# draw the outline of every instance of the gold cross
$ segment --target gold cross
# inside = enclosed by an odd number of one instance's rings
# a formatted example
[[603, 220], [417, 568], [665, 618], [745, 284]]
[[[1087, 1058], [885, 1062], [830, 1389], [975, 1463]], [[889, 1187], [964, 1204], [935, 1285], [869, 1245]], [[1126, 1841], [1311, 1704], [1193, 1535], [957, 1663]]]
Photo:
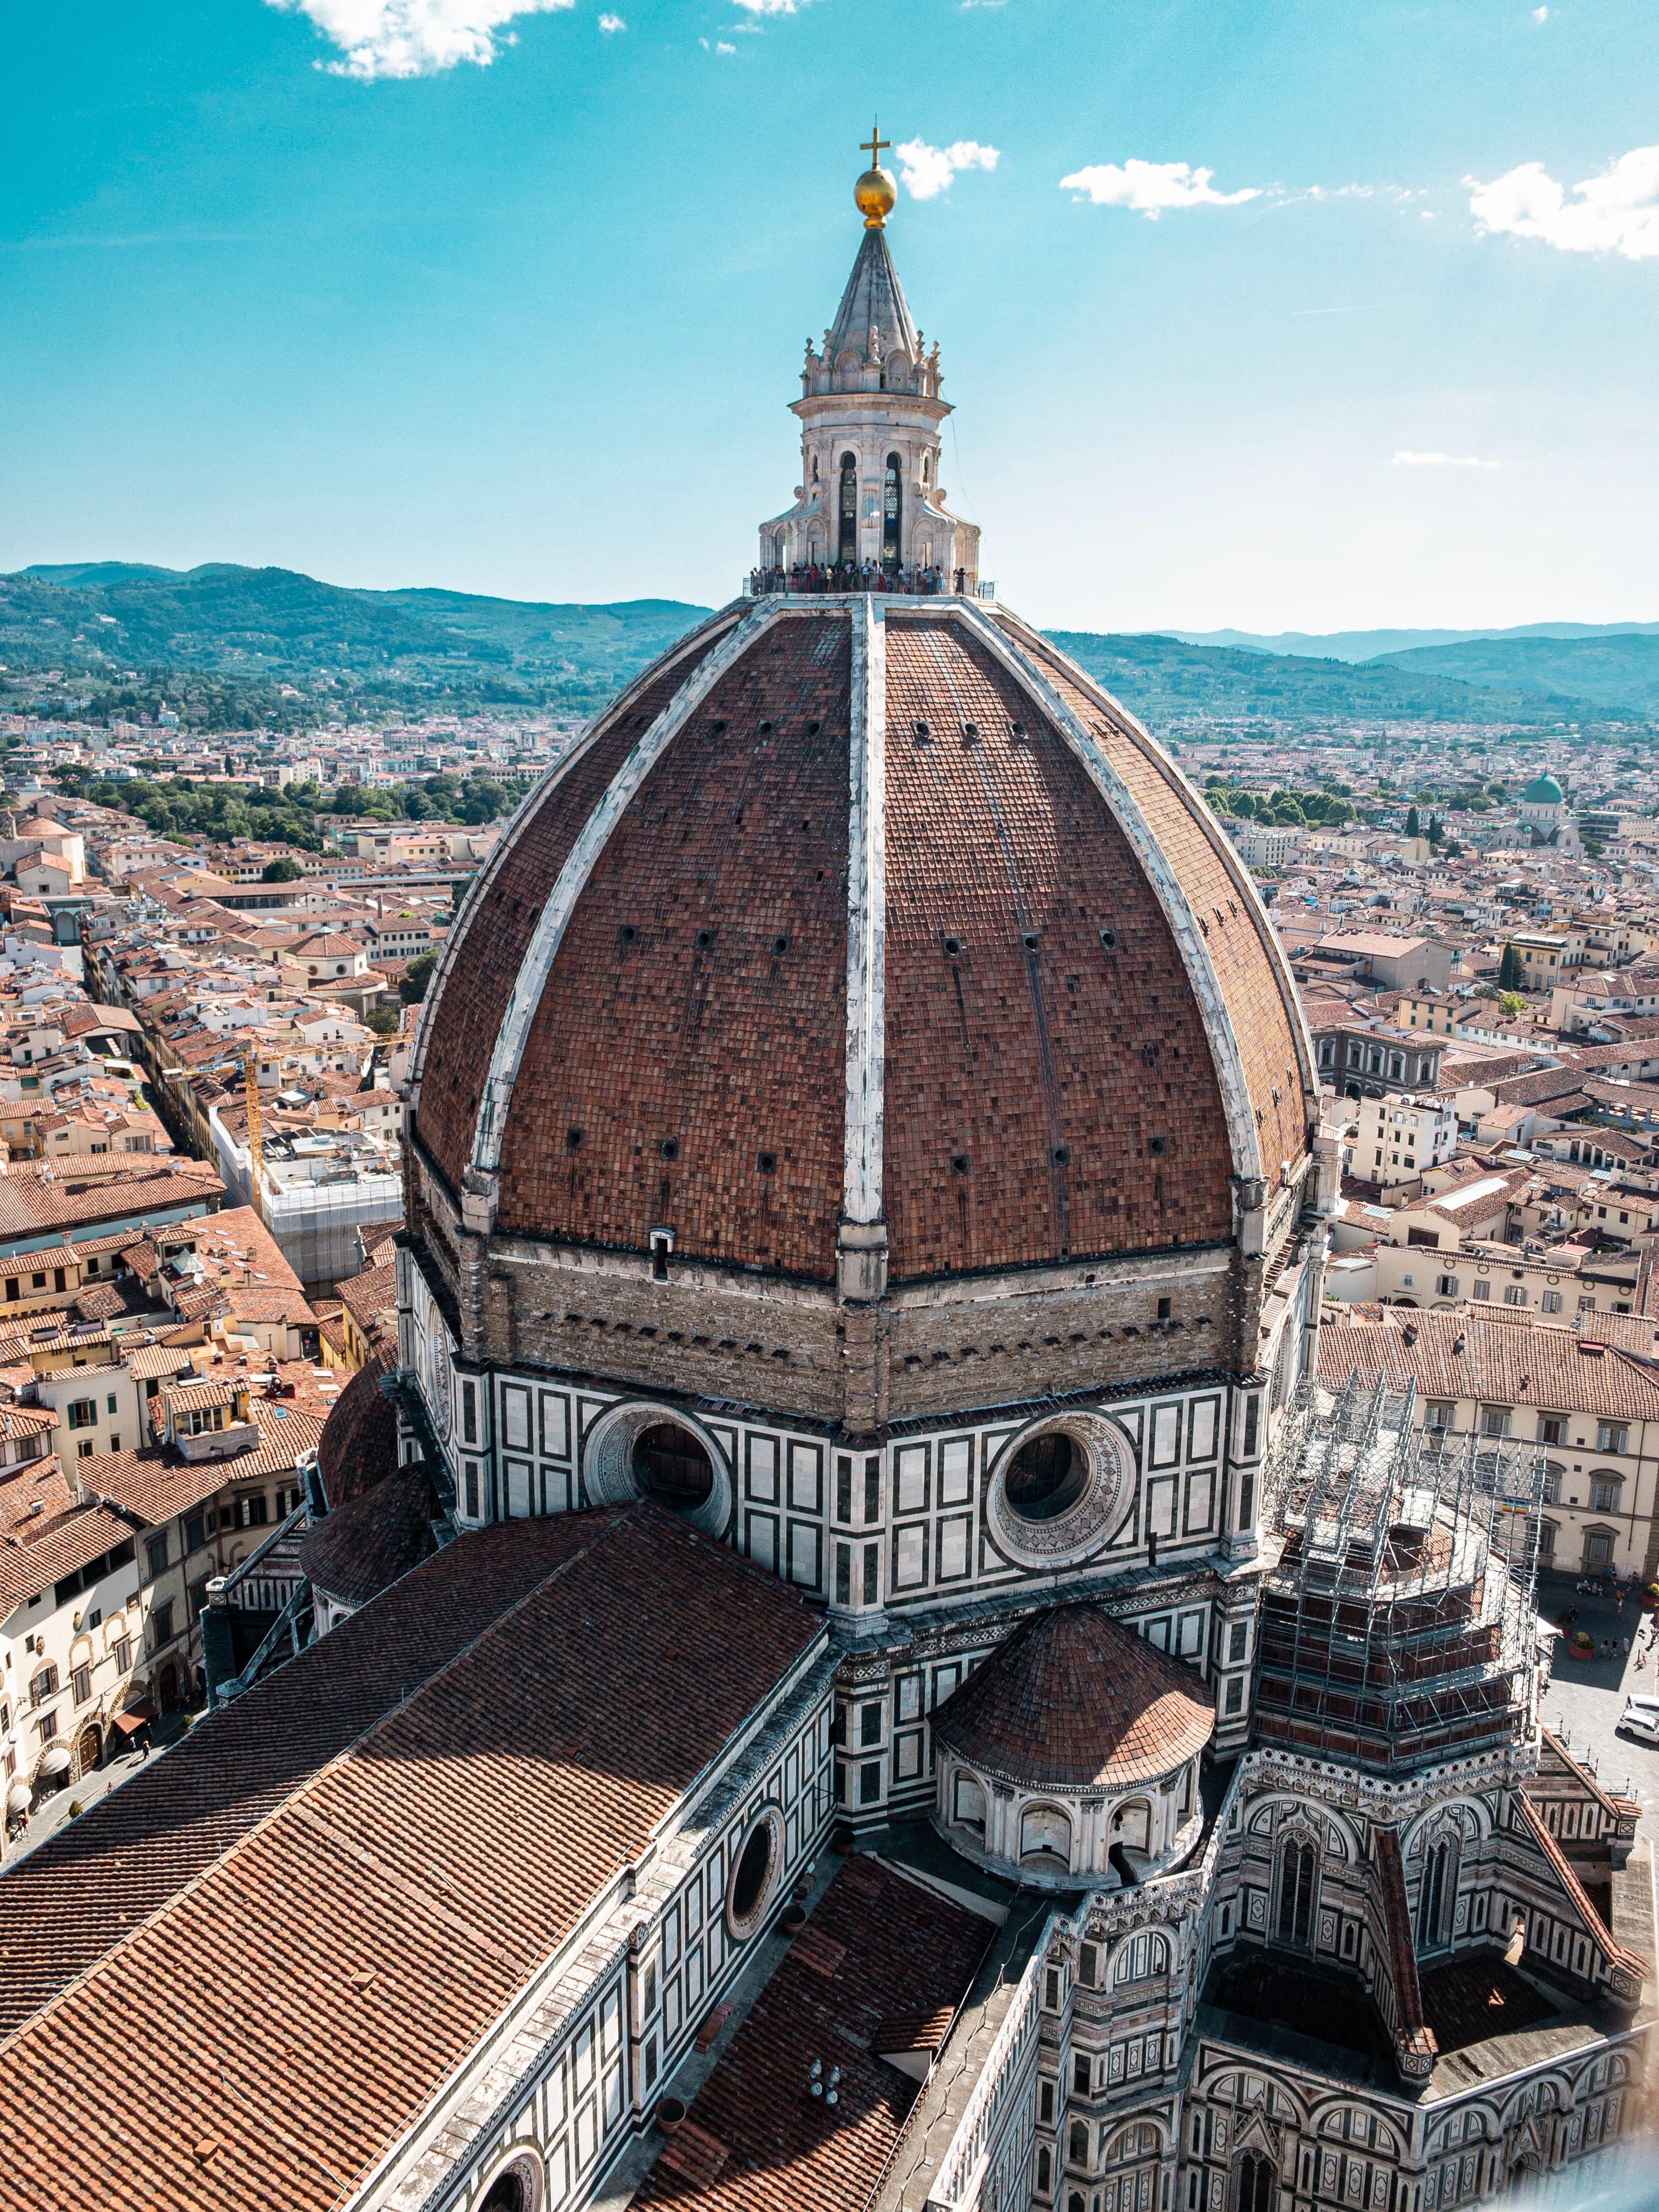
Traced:
[[878, 124], [872, 123], [872, 139], [869, 142], [860, 142], [860, 149], [871, 153], [871, 168], [880, 168], [880, 152], [890, 149], [891, 142], [881, 140], [878, 134]]

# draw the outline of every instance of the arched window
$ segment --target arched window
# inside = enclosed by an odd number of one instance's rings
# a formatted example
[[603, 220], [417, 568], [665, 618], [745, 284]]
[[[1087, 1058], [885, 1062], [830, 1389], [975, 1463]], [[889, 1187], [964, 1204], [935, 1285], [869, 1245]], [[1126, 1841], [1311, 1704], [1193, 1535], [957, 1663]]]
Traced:
[[1089, 2128], [1083, 2120], [1074, 2120], [1070, 2126], [1068, 2143], [1068, 2159], [1073, 2165], [1086, 2166], [1089, 2160]]
[[1118, 1954], [1114, 1973], [1115, 1985], [1165, 1973], [1169, 1971], [1169, 1948], [1165, 1936], [1155, 1931], [1145, 1931], [1125, 1942]]
[[843, 454], [841, 461], [838, 510], [838, 540], [837, 560], [842, 562], [855, 562], [858, 557], [857, 503], [857, 470], [855, 457], [849, 453]]
[[1277, 1931], [1280, 1940], [1304, 1948], [1310, 1944], [1317, 1869], [1316, 1852], [1310, 1844], [1287, 1843], [1281, 1856]]
[[1052, 2186], [1052, 2155], [1047, 2145], [1038, 2148], [1036, 2162], [1036, 2188], [1039, 2193], [1046, 2195]]
[[1265, 2157], [1253, 2153], [1246, 2153], [1240, 2160], [1235, 2212], [1271, 2212], [1276, 2182], [1275, 2171]]
[[1456, 1885], [1455, 1847], [1451, 1838], [1443, 1838], [1429, 1848], [1419, 1888], [1418, 1942], [1419, 1950], [1431, 1951], [1443, 1948], [1449, 1942]]
[[884, 484], [882, 564], [888, 569], [895, 569], [902, 565], [902, 491], [900, 456], [890, 452], [886, 460]]

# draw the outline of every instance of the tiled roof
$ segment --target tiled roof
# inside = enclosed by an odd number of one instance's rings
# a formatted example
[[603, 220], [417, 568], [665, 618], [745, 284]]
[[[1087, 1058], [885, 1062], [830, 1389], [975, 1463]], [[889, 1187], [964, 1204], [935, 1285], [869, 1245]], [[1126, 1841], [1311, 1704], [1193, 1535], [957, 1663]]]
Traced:
[[1112, 1788], [1166, 1775], [1200, 1753], [1213, 1730], [1215, 1710], [1200, 1676], [1087, 1603], [1046, 1608], [1018, 1626], [935, 1713], [934, 1736], [971, 1764], [1034, 1787]]
[[[795, 1594], [653, 1507], [641, 1505], [497, 1525], [457, 1540], [46, 1842], [0, 1883], [0, 2203], [44, 2209], [75, 2201], [94, 2177], [100, 2201], [187, 2212], [255, 2204], [325, 2212], [351, 2195], [624, 1865], [757, 1703], [824, 1632]], [[304, 2109], [292, 2127], [272, 2123], [288, 2112], [299, 2067]], [[156, 2064], [149, 2030], [166, 2022], [166, 2064]]]
[[[867, 1856], [860, 1856], [839, 1871], [692, 2104], [688, 2123], [706, 2138], [695, 2161], [662, 2154], [632, 2202], [635, 2207], [672, 2206], [683, 2212], [864, 2212], [895, 2149], [921, 2084], [878, 2056], [873, 2033], [883, 2022], [916, 2021], [956, 2012], [990, 1934], [986, 1923]], [[806, 2096], [805, 2086], [814, 2059], [842, 2071], [833, 2115]]]
[[397, 1419], [394, 1407], [380, 1387], [381, 1378], [396, 1365], [395, 1347], [386, 1346], [351, 1378], [328, 1418], [319, 1450], [325, 1494], [332, 1510], [337, 1510], [381, 1482], [397, 1466]]
[[[884, 1200], [892, 1281], [1233, 1238], [1231, 1146], [1217, 1052], [1236, 1050], [1268, 1173], [1307, 1151], [1300, 1022], [1276, 946], [1212, 815], [1114, 704], [1042, 640], [995, 615], [1003, 639], [922, 602], [885, 623]], [[843, 604], [805, 602], [737, 653], [617, 813], [579, 892], [527, 1021], [510, 1108], [500, 1128], [500, 1232], [644, 1252], [653, 1224], [672, 1217], [677, 1255], [829, 1279], [844, 1188], [851, 635]], [[532, 988], [522, 963], [554, 881], [632, 745], [728, 618], [723, 614], [622, 698], [518, 815], [454, 927], [424, 1027], [417, 1137], [455, 1190], [473, 1150], [489, 1049], [511, 1000]], [[1183, 895], [1225, 1018], [1208, 1021], [1145, 856], [1048, 709], [1049, 687], [1092, 734]], [[1040, 689], [1003, 657], [1005, 641], [1040, 664]]]
[[395, 1328], [397, 1291], [395, 1264], [386, 1263], [336, 1283], [336, 1291], [343, 1306], [362, 1332], [374, 1341], [390, 1316]]
[[120, 1165], [108, 1168], [98, 1162], [56, 1163], [51, 1181], [39, 1166], [14, 1166], [0, 1182], [0, 1238], [61, 1230], [76, 1224], [167, 1208], [222, 1194], [225, 1187], [216, 1172], [203, 1162], [181, 1156], [168, 1156], [167, 1161], [136, 1167], [125, 1158]]
[[323, 1593], [355, 1607], [367, 1602], [416, 1565], [436, 1548], [430, 1522], [435, 1506], [424, 1468], [418, 1464], [396, 1469], [309, 1529], [301, 1542], [301, 1556], [305, 1572]]
[[[0, 1488], [0, 1615], [40, 1592], [58, 1580], [135, 1535], [134, 1528], [118, 1514], [95, 1504], [76, 1505], [75, 1490], [63, 1475], [54, 1457], [45, 1457], [15, 1474]], [[45, 1499], [45, 1513], [27, 1519], [27, 1504], [36, 1498]]]
[[[1328, 1305], [1319, 1334], [1319, 1379], [1323, 1389], [1338, 1390], [1356, 1370], [1368, 1386], [1383, 1376], [1396, 1389], [1414, 1379], [1419, 1396], [1540, 1407], [1633, 1420], [1659, 1420], [1659, 1376], [1611, 1345], [1603, 1349], [1593, 1339], [1570, 1329], [1530, 1322], [1528, 1316], [1505, 1321], [1463, 1310], [1449, 1313], [1382, 1308], [1363, 1320], [1343, 1318], [1340, 1308]], [[1415, 1330], [1415, 1342], [1406, 1343], [1406, 1328]]]

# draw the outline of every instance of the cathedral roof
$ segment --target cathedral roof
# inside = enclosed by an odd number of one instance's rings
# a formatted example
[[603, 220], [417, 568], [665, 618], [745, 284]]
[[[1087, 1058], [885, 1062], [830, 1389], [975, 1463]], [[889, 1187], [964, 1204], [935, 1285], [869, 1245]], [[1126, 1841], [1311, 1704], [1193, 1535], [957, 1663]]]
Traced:
[[484, 1193], [498, 1233], [642, 1253], [660, 1225], [684, 1258], [833, 1280], [840, 1223], [884, 1223], [893, 1281], [1233, 1240], [1238, 1184], [1273, 1187], [1304, 1158], [1316, 1079], [1290, 974], [1249, 872], [1193, 787], [1130, 715], [1036, 631], [978, 599], [777, 596], [732, 604], [684, 639], [629, 688], [522, 805], [451, 930], [416, 1045], [414, 1139], [455, 1198]]
[[[323, 2212], [367, 2191], [381, 2158], [424, 2118], [544, 1965], [641, 1854], [744, 1723], [824, 1631], [796, 1594], [653, 1507], [638, 1505], [501, 1524], [453, 1542], [44, 1842], [0, 1882], [0, 2130], [7, 2147], [6, 2202], [51, 2207], [71, 2201], [67, 2173], [95, 2172], [100, 2200], [198, 2212], [252, 2203]], [[269, 2124], [270, 2086], [318, 2051], [295, 2131]], [[140, 2036], [112, 2028], [142, 2018], [166, 2020], [167, 2064], [155, 2068]]]
[[826, 334], [825, 357], [832, 368], [844, 351], [854, 351], [862, 362], [869, 356], [872, 331], [877, 333], [883, 359], [901, 352], [914, 362], [921, 345], [884, 229], [866, 229], [832, 326]]
[[934, 1737], [969, 1764], [1029, 1787], [1067, 1790], [1126, 1787], [1165, 1776], [1202, 1752], [1214, 1727], [1214, 1706], [1200, 1676], [1091, 1604], [1047, 1608], [1017, 1627], [934, 1715]]
[[1562, 787], [1551, 774], [1544, 771], [1529, 782], [1522, 794], [1522, 803], [1534, 805], [1562, 805], [1565, 801], [1565, 794]]

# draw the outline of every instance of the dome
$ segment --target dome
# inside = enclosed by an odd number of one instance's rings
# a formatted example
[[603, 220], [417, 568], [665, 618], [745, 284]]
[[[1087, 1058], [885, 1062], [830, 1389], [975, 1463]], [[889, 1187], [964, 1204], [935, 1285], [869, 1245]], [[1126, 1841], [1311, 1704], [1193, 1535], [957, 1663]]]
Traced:
[[1215, 1704], [1199, 1673], [1163, 1654], [1091, 1604], [1075, 1604], [1042, 1610], [1013, 1632], [945, 1702], [933, 1717], [935, 1741], [974, 1768], [1025, 1788], [1062, 1791], [1118, 1789], [1163, 1778], [1201, 1753], [1215, 1726]]
[[1565, 794], [1561, 787], [1550, 773], [1543, 772], [1529, 782], [1522, 796], [1522, 804], [1537, 805], [1559, 805], [1565, 803]]
[[949, 593], [929, 599], [848, 593], [738, 600], [690, 633], [629, 687], [524, 803], [451, 930], [416, 1046], [413, 1144], [471, 1226], [502, 1238], [688, 1259], [832, 1283], [850, 1231], [884, 1241], [890, 1282], [1235, 1242], [1241, 1217], [1301, 1164], [1318, 1087], [1289, 971], [1250, 877], [1198, 793], [1128, 713], [1007, 608]]

